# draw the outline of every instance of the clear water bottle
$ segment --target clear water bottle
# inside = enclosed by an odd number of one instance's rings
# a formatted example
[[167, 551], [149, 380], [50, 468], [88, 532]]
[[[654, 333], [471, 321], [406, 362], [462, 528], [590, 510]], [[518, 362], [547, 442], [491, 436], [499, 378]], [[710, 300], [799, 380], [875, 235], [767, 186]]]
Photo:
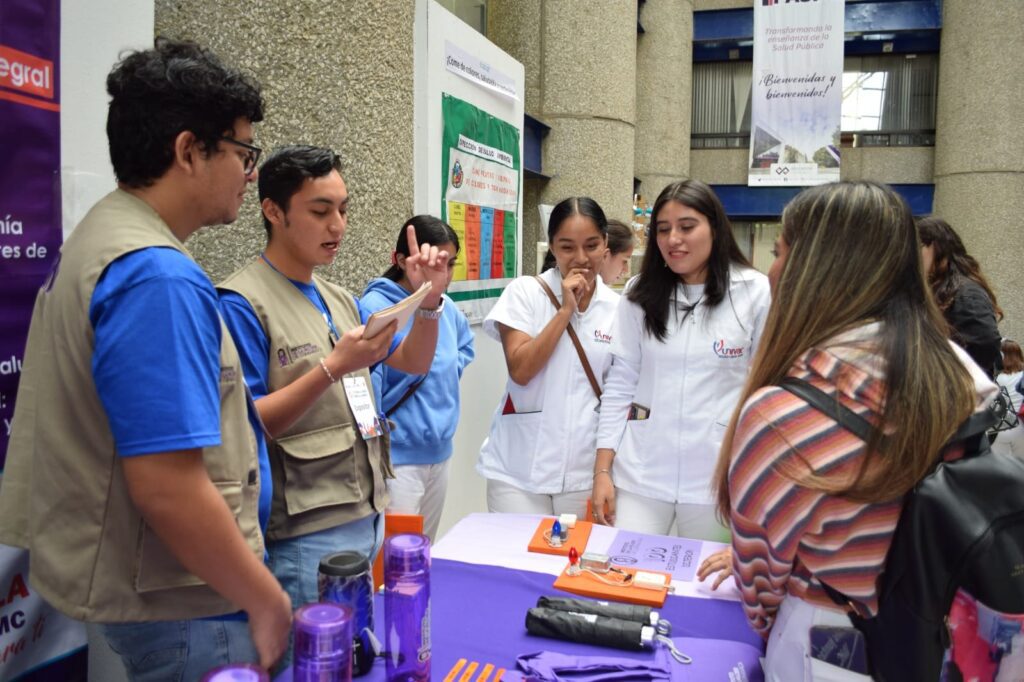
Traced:
[[254, 664], [227, 664], [213, 669], [204, 675], [201, 682], [270, 682], [271, 678], [265, 670]]
[[353, 676], [357, 677], [369, 673], [377, 652], [373, 635], [374, 627], [373, 579], [371, 565], [367, 557], [356, 551], [344, 551], [325, 556], [320, 561], [318, 575], [319, 601], [349, 605], [353, 611]]
[[329, 603], [315, 603], [302, 606], [295, 612], [293, 625], [294, 647], [292, 670], [294, 682], [352, 682], [352, 609], [345, 605]]
[[390, 682], [429, 682], [431, 650], [430, 631], [430, 542], [427, 536], [420, 534], [398, 534], [386, 539], [384, 547], [386, 679]]

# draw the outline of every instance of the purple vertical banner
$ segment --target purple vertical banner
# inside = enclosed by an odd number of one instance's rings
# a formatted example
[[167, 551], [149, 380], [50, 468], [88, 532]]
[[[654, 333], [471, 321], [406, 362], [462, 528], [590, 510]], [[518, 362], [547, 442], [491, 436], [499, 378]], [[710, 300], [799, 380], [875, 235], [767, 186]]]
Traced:
[[3, 423], [0, 435], [0, 472], [5, 460], [25, 342], [36, 291], [49, 271], [61, 245], [60, 141], [59, 54], [60, 41], [59, 0], [3, 0], [0, 4], [0, 122], [0, 147], [4, 161], [0, 166], [0, 282], [5, 294], [0, 298], [0, 417]]
[[[59, 51], [60, 47], [60, 0], [0, 0], [0, 159], [0, 288], [0, 421], [0, 473], [5, 462], [26, 337], [37, 290], [49, 272], [61, 246], [60, 123]], [[0, 679], [27, 682], [85, 682], [87, 675], [86, 637], [82, 625], [60, 614], [34, 591], [28, 569], [28, 552], [0, 545]]]

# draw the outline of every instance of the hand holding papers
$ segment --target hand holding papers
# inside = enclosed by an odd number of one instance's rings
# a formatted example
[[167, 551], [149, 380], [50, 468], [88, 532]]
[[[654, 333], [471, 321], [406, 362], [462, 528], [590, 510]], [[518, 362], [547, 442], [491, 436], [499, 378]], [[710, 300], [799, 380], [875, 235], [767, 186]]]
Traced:
[[402, 329], [416, 310], [420, 307], [424, 299], [430, 292], [432, 287], [430, 282], [424, 282], [417, 291], [397, 303], [373, 313], [367, 321], [361, 338], [366, 339], [372, 338], [385, 329], [391, 321], [396, 320], [398, 330]]

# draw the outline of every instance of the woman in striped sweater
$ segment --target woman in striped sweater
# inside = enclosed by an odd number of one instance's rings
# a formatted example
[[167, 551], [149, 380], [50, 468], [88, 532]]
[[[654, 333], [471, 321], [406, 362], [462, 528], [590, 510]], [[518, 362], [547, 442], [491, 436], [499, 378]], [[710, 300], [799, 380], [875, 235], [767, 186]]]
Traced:
[[[946, 339], [943, 318], [927, 291], [916, 228], [905, 202], [887, 186], [869, 182], [843, 182], [808, 189], [796, 197], [783, 213], [783, 229], [769, 277], [773, 287], [772, 305], [750, 377], [726, 435], [716, 475], [719, 509], [732, 528], [732, 565], [751, 625], [768, 639], [765, 667], [768, 680], [833, 679], [863, 679], [809, 657], [809, 629], [816, 625], [850, 626], [848, 618], [822, 590], [821, 580], [850, 596], [867, 615], [877, 611], [876, 580], [882, 570], [905, 493], [924, 475], [957, 425], [992, 397], [996, 389], [967, 354]], [[885, 431], [886, 440], [865, 443], [777, 384], [788, 375], [806, 380]]]

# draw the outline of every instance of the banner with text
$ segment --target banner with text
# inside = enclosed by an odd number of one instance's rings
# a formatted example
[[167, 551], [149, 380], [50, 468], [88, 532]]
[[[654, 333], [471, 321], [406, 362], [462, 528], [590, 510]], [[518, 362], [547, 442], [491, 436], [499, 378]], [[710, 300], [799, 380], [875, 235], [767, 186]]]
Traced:
[[810, 186], [839, 180], [840, 132], [844, 46], [844, 0], [755, 0], [751, 130], [748, 171], [748, 186]]
[[[60, 169], [60, 89], [59, 84], [60, 0], [1, 0], [0, 9], [0, 147], [4, 152], [4, 163], [0, 165], [0, 279], [5, 293], [0, 298], [0, 417], [4, 423], [0, 443], [0, 473], [5, 459], [27, 332], [37, 290], [57, 258], [62, 239]], [[43, 601], [32, 588], [27, 552], [0, 546], [0, 680], [13, 680], [32, 670], [32, 680], [86, 680], [85, 632], [82, 625], [63, 616]]]
[[481, 321], [493, 305], [506, 283], [516, 276], [519, 259], [518, 241], [520, 174], [519, 127], [498, 119], [470, 104], [447, 94], [442, 94], [443, 117], [442, 170], [445, 174], [442, 201], [442, 219], [449, 223], [459, 236], [461, 246], [456, 262], [449, 294], [472, 321]]

